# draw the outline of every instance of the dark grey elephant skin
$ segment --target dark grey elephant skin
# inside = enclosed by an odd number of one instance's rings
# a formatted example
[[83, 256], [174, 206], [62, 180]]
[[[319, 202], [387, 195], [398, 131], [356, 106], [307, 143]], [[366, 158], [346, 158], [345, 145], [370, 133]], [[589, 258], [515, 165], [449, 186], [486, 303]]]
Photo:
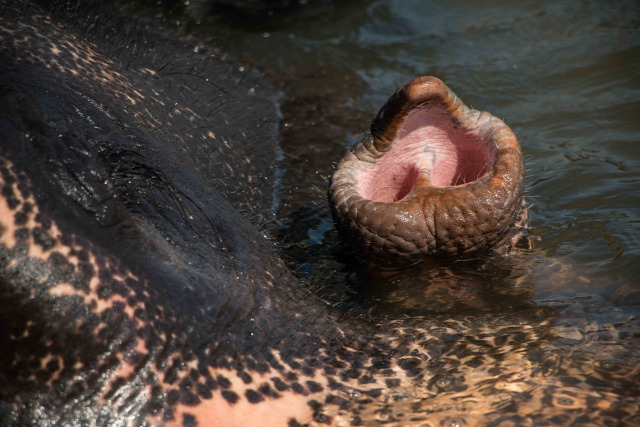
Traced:
[[593, 377], [570, 375], [583, 365], [562, 366], [571, 383], [546, 375], [546, 367], [565, 363], [554, 359], [547, 317], [537, 317], [536, 310], [523, 310], [515, 325], [497, 315], [490, 323], [472, 318], [454, 321], [433, 317], [427, 322], [419, 316], [369, 321], [334, 312], [303, 289], [284, 266], [262, 232], [272, 205], [278, 119], [274, 94], [256, 74], [242, 71], [215, 51], [173, 31], [160, 19], [131, 19], [119, 9], [90, 3], [3, 1], [0, 10], [0, 426], [95, 425], [298, 425], [302, 424], [369, 425], [375, 422], [454, 424], [508, 420], [529, 424], [556, 417], [558, 422], [600, 423], [635, 411], [637, 405], [623, 396], [592, 394]]
[[195, 40], [178, 41], [176, 34], [163, 35], [155, 21], [130, 21], [114, 11], [97, 14], [88, 9], [5, 1], [0, 12], [2, 117], [0, 122], [2, 199], [2, 245], [0, 249], [0, 425], [109, 425], [125, 419], [134, 424], [195, 421], [189, 410], [209, 398], [239, 407], [242, 401], [260, 404], [293, 393], [302, 396], [325, 388], [311, 378], [347, 355], [318, 349], [344, 348], [350, 338], [344, 328], [338, 335], [335, 322], [297, 286], [265, 240], [244, 217], [263, 223], [270, 207], [277, 139], [277, 119], [273, 95], [255, 75], [240, 71], [211, 52], [192, 53]]

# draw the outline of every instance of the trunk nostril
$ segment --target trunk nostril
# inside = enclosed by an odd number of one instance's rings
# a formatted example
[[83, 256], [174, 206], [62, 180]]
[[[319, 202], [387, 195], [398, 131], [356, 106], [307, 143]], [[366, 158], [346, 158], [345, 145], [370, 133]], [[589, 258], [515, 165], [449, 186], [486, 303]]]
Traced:
[[487, 174], [494, 165], [496, 156], [495, 144], [486, 136], [464, 128], [440, 107], [434, 106], [423, 106], [415, 109], [409, 113], [386, 152], [370, 163], [364, 163], [356, 178], [358, 191], [363, 198], [378, 202], [396, 202], [403, 199], [415, 188], [418, 175], [424, 174], [424, 183], [434, 187], [454, 187], [474, 181]]
[[336, 226], [367, 255], [376, 262], [391, 263], [411, 263], [431, 255], [468, 256], [503, 245], [518, 229], [517, 221], [523, 205], [524, 169], [521, 150], [511, 129], [495, 116], [466, 107], [439, 79], [423, 77], [411, 81], [396, 92], [382, 108], [372, 125], [372, 138], [367, 138], [354, 146], [339, 163], [332, 177], [329, 194]]
[[416, 182], [419, 173], [419, 169], [411, 164], [411, 167], [395, 169], [392, 175], [382, 177], [371, 185], [365, 188], [361, 188], [361, 196], [377, 202], [396, 202], [402, 200], [405, 196], [411, 192]]

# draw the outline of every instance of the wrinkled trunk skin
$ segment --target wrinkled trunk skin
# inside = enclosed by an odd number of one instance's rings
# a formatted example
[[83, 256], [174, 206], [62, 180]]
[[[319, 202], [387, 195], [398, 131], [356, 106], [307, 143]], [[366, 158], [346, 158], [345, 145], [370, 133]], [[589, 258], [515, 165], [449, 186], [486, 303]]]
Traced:
[[368, 259], [387, 264], [415, 262], [433, 255], [458, 256], [472, 256], [514, 241], [526, 221], [523, 200], [525, 171], [521, 151], [515, 136], [508, 126], [491, 114], [474, 110], [464, 105], [444, 83], [435, 77], [420, 77], [411, 81], [398, 90], [380, 110], [371, 127], [371, 134], [349, 150], [338, 165], [331, 179], [329, 198], [336, 223], [360, 248]]

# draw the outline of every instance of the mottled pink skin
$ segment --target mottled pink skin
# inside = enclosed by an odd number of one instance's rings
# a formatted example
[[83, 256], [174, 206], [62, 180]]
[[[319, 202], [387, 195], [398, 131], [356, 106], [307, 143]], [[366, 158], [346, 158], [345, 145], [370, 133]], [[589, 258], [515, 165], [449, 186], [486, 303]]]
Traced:
[[471, 255], [503, 245], [518, 230], [516, 225], [522, 210], [525, 172], [520, 148], [511, 129], [495, 116], [466, 107], [438, 78], [421, 77], [411, 81], [398, 90], [381, 109], [372, 125], [372, 136], [356, 144], [342, 159], [332, 177], [329, 195], [335, 220], [339, 228], [354, 236], [363, 252], [373, 260], [391, 263], [414, 262], [431, 255]]

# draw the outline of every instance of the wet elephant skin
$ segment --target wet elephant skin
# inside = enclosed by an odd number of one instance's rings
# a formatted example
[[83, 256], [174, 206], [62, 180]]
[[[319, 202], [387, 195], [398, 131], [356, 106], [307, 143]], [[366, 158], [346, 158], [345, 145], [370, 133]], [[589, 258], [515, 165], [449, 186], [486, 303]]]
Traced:
[[[369, 321], [329, 310], [295, 281], [262, 234], [271, 209], [278, 122], [275, 95], [256, 74], [242, 72], [220, 53], [167, 28], [171, 26], [159, 19], [132, 20], [118, 9], [76, 4], [4, 1], [0, 11], [0, 425], [228, 425], [371, 424], [375, 422], [458, 424], [465, 422], [598, 423], [635, 416], [638, 406], [628, 395], [595, 395], [592, 389], [615, 382], [626, 391], [632, 374], [599, 370], [584, 375], [582, 361], [556, 356], [547, 315], [539, 316], [535, 307], [518, 313], [519, 318], [465, 319], [407, 317]], [[546, 375], [561, 368], [563, 376]]]
[[[331, 371], [339, 378], [337, 367], [360, 366], [360, 356], [329, 349], [358, 347], [344, 321], [340, 330], [325, 309], [300, 289], [275, 255], [271, 246], [238, 211], [262, 224], [271, 205], [277, 119], [273, 95], [254, 74], [241, 73], [211, 52], [191, 53], [196, 42], [160, 33], [155, 21], [131, 21], [115, 12], [98, 15], [87, 10], [16, 2], [2, 4], [0, 81], [3, 109], [1, 122], [2, 242], [0, 249], [0, 349], [0, 418], [3, 425], [109, 425], [125, 420], [134, 424], [195, 423], [204, 400], [236, 409], [247, 403], [260, 407], [291, 395], [303, 397], [324, 391], [327, 386], [313, 380], [322, 372]], [[296, 423], [293, 408], [283, 421]], [[303, 399], [303, 408], [312, 414], [313, 408]]]

